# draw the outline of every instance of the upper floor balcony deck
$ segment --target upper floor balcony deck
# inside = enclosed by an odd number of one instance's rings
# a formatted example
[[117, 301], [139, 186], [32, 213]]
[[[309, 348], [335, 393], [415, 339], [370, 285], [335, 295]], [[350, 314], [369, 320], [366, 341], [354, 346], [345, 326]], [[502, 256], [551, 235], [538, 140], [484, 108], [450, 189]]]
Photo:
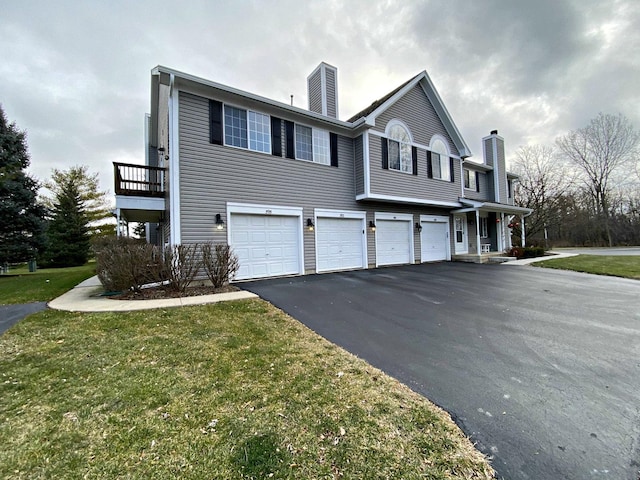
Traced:
[[114, 169], [115, 191], [116, 195], [150, 197], [164, 197], [165, 193], [165, 179], [166, 169], [161, 167], [119, 163], [114, 162]]

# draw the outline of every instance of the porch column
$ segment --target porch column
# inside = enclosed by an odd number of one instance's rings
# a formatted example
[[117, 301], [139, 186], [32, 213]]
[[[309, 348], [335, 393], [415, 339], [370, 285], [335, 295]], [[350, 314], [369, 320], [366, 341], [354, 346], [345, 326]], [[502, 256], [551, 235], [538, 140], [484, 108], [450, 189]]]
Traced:
[[524, 248], [526, 246], [525, 239], [525, 217], [523, 214], [521, 217], [521, 246]]
[[481, 255], [480, 233], [480, 228], [479, 211], [475, 209], [475, 213], [476, 235], [476, 243], [477, 255]]
[[506, 248], [505, 243], [505, 227], [504, 223], [505, 219], [504, 212], [500, 212], [500, 234], [501, 244], [499, 250], [499, 251], [503, 252]]
[[116, 228], [117, 237], [120, 237], [121, 235], [121, 225], [120, 208], [116, 209], [116, 217], [117, 221]]

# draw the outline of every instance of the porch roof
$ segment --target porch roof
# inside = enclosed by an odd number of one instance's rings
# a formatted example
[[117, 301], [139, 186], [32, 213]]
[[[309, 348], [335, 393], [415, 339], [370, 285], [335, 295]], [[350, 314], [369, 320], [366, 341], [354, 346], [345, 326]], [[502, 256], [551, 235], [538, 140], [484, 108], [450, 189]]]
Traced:
[[508, 214], [522, 215], [526, 216], [530, 215], [533, 211], [532, 209], [499, 203], [477, 201], [464, 198], [459, 198], [459, 201], [463, 204], [463, 208], [451, 211], [454, 213], [464, 213], [476, 211], [491, 211], [500, 212]]

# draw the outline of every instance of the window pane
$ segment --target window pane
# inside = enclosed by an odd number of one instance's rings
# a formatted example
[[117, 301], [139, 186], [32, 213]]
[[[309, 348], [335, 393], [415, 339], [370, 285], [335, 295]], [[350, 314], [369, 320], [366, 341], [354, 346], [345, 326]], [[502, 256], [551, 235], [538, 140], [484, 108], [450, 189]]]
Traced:
[[389, 132], [389, 138], [397, 141], [406, 143], [410, 143], [410, 138], [408, 133], [405, 128], [397, 124], [392, 126]]
[[299, 125], [296, 125], [296, 158], [304, 160], [313, 160], [312, 141], [312, 130], [311, 128]]
[[247, 148], [247, 126], [246, 111], [238, 108], [227, 106], [225, 104], [225, 144], [245, 148]]
[[319, 163], [327, 165], [331, 164], [330, 163], [330, 147], [329, 132], [322, 130], [313, 129], [313, 161]]
[[400, 145], [397, 141], [389, 140], [388, 144], [389, 168], [395, 170], [400, 170]]
[[249, 110], [248, 114], [249, 136], [249, 148], [252, 150], [268, 153], [270, 153], [271, 149], [270, 121], [269, 116], [255, 112]]
[[469, 170], [465, 169], [464, 172], [464, 184], [465, 188], [470, 188], [470, 176], [471, 172]]
[[440, 155], [436, 153], [432, 153], [432, 168], [433, 178], [441, 178], [441, 170]]
[[413, 168], [412, 156], [412, 152], [411, 145], [407, 143], [401, 143], [401, 170], [404, 172], [412, 173]]
[[440, 166], [441, 174], [440, 178], [444, 180], [450, 181], [451, 178], [450, 173], [450, 161], [448, 156], [440, 155]]

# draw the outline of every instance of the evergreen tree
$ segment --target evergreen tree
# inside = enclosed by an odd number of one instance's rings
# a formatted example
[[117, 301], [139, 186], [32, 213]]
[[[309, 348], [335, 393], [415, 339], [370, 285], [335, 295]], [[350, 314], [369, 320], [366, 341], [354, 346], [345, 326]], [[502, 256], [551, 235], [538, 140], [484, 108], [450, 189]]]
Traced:
[[54, 267], [80, 266], [87, 262], [90, 249], [88, 219], [85, 209], [85, 202], [82, 197], [79, 185], [72, 179], [67, 179], [58, 187], [52, 211], [52, 217], [49, 223], [48, 233], [49, 243], [47, 251], [47, 263]]
[[26, 140], [26, 133], [18, 129], [14, 123], [9, 124], [3, 110], [0, 105], [0, 263], [25, 261], [36, 256], [37, 252], [42, 250], [45, 241], [44, 232], [44, 225], [45, 208], [37, 202], [38, 183], [25, 172], [30, 163]]

